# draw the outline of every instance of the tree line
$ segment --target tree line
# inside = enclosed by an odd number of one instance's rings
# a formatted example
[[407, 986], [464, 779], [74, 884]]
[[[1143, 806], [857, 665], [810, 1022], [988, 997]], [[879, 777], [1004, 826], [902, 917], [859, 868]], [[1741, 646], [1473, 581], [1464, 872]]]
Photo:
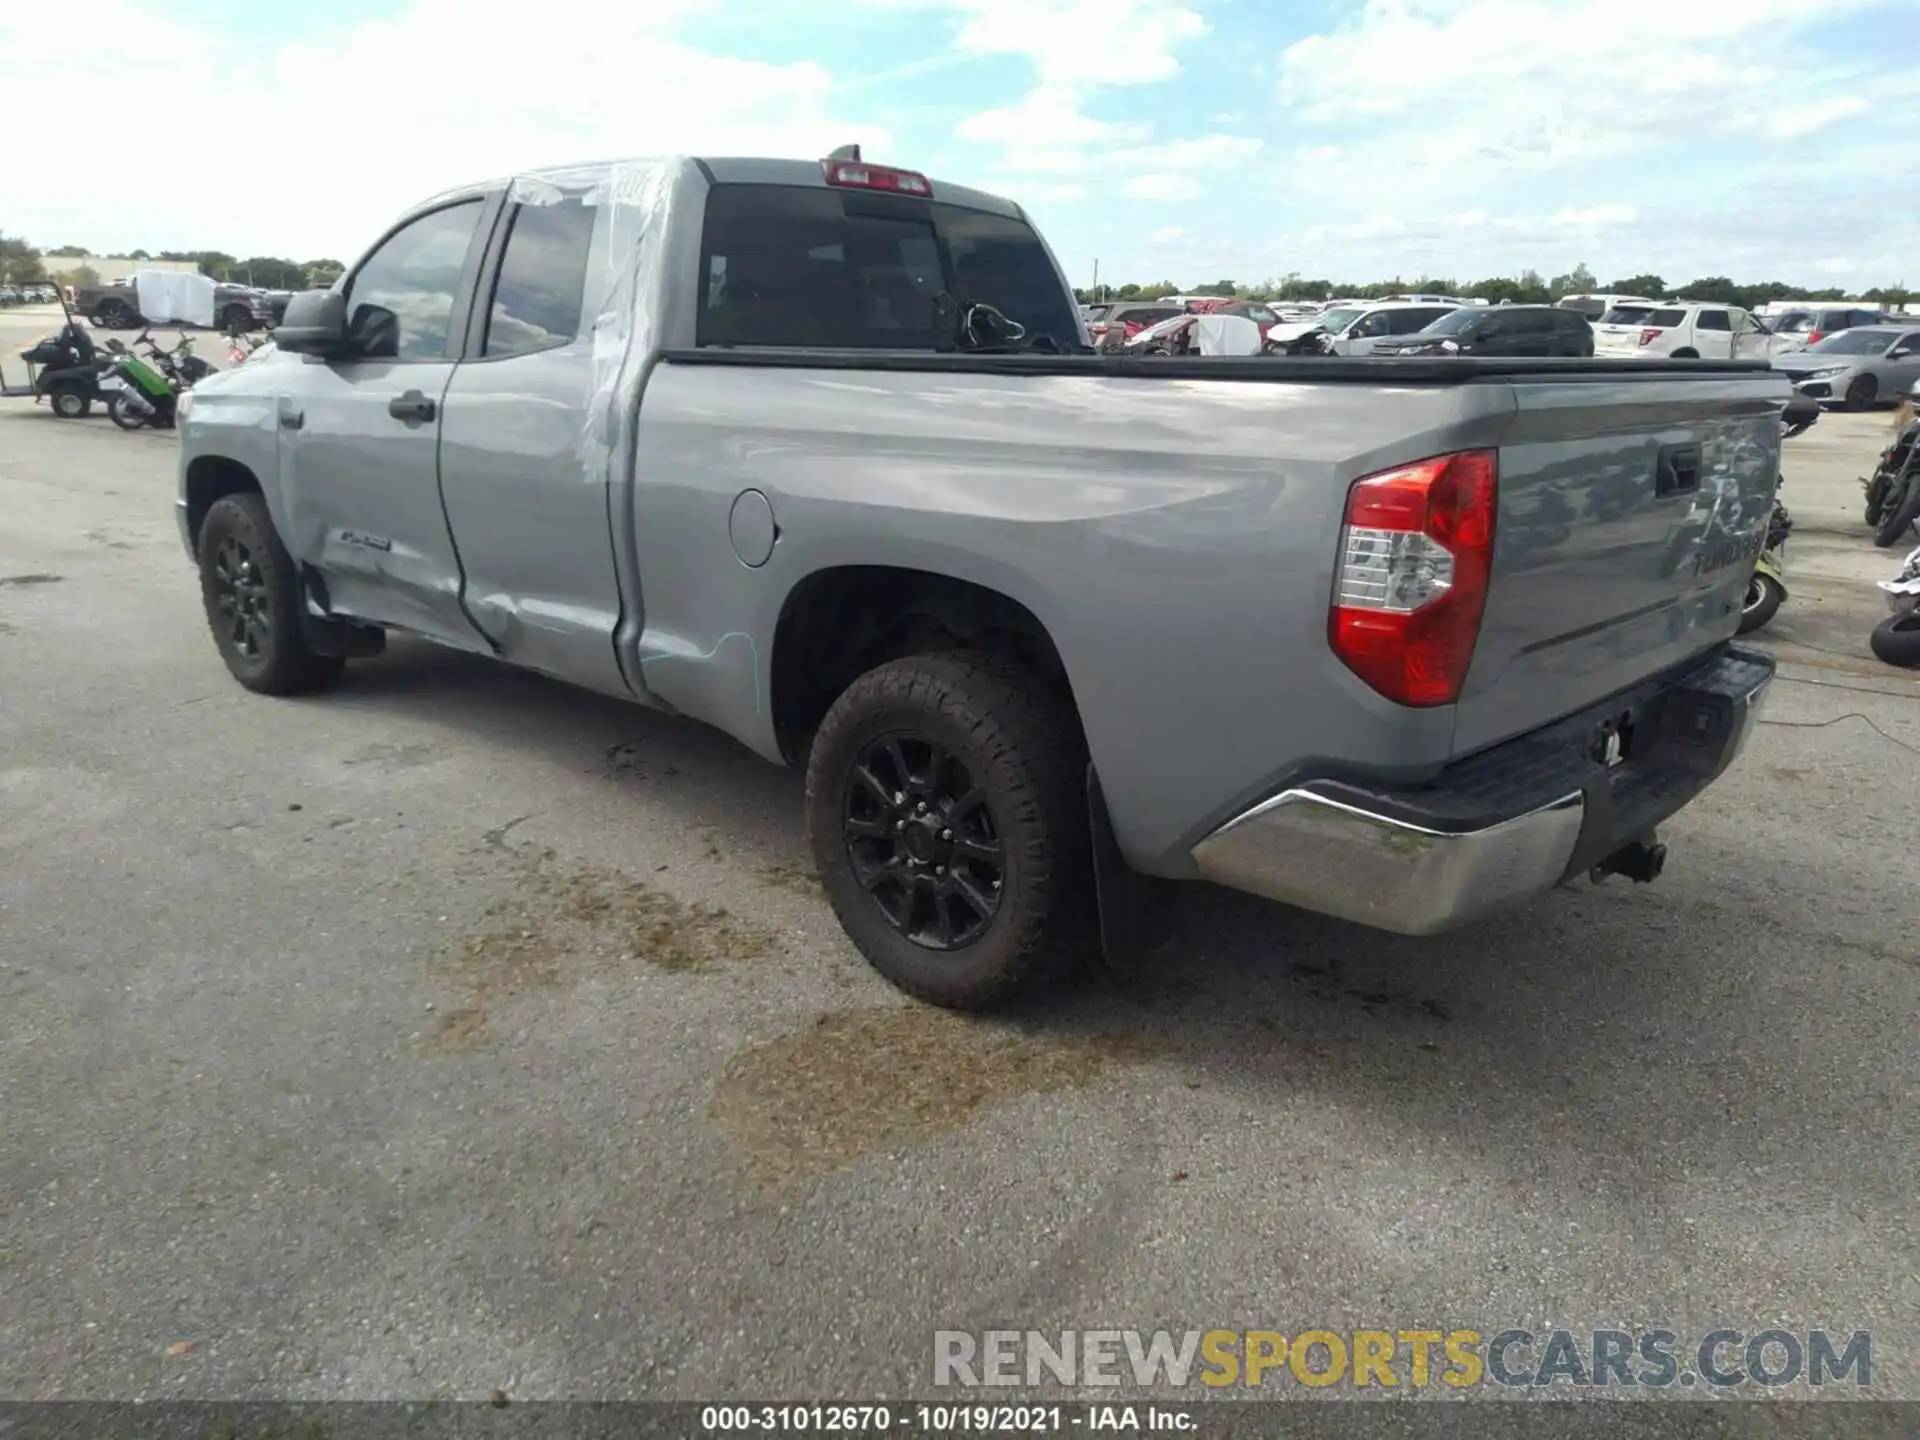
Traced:
[[1251, 285], [1224, 279], [1184, 289], [1171, 281], [1075, 289], [1081, 303], [1121, 300], [1158, 300], [1177, 293], [1265, 301], [1321, 301], [1335, 296], [1376, 299], [1395, 293], [1425, 293], [1480, 297], [1492, 302], [1548, 304], [1567, 294], [1612, 293], [1664, 299], [1678, 296], [1753, 309], [1767, 302], [1797, 300], [1828, 302], [1856, 299], [1895, 307], [1920, 301], [1920, 294], [1901, 285], [1879, 286], [1856, 295], [1840, 288], [1812, 289], [1776, 281], [1743, 284], [1724, 276], [1702, 277], [1675, 288], [1658, 274], [1642, 273], [1601, 284], [1583, 263], [1568, 273], [1547, 278], [1530, 268], [1516, 277], [1496, 277], [1465, 283], [1454, 278], [1426, 275], [1410, 280], [1401, 277], [1356, 285], [1293, 274]]
[[[219, 281], [230, 281], [272, 289], [294, 290], [331, 284], [345, 270], [340, 261], [326, 258], [304, 261], [268, 256], [239, 257], [215, 250], [150, 252], [137, 248], [127, 253], [126, 259], [193, 263], [201, 273]], [[81, 285], [98, 283], [99, 275], [87, 262], [91, 255], [83, 246], [63, 245], [41, 250], [22, 238], [0, 231], [0, 283], [67, 283]]]

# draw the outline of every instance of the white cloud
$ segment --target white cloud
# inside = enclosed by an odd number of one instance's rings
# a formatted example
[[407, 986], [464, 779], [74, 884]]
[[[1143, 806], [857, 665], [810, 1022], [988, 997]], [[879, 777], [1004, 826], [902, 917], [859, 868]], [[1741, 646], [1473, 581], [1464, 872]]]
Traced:
[[1176, 226], [1167, 226], [1155, 230], [1150, 237], [1151, 242], [1157, 244], [1167, 244], [1179, 241], [1185, 238], [1187, 233], [1184, 228]]
[[1124, 198], [1136, 200], [1177, 202], [1196, 198], [1200, 192], [1200, 186], [1193, 176], [1184, 173], [1162, 172], [1152, 172], [1131, 176], [1122, 182], [1120, 189]]
[[[777, 64], [708, 54], [675, 38], [673, 23], [696, 7], [693, 0], [541, 0], [536, 24], [511, 0], [414, 0], [398, 17], [352, 25], [324, 38], [262, 55], [193, 21], [190, 7], [159, 15], [128, 0], [99, 0], [87, 9], [87, 44], [74, 45], [67, 16], [52, 6], [7, 6], [0, 18], [0, 86], [10, 115], [62, 115], [64, 146], [19, 145], [7, 151], [6, 224], [44, 244], [84, 243], [102, 251], [136, 245], [351, 259], [400, 209], [444, 187], [536, 165], [639, 153], [821, 154], [852, 137], [875, 149], [889, 138], [872, 117], [840, 108], [833, 74], [816, 62]], [[98, 168], [127, 145], [127, 107], [144, 97], [162, 97], [169, 131], [198, 138], [155, 163]], [[64, 156], [91, 157], [78, 171]]]
[[1146, 127], [1095, 120], [1081, 113], [1081, 91], [1058, 84], [1038, 86], [1012, 105], [972, 114], [957, 127], [956, 134], [963, 139], [1012, 147], [1045, 147], [1027, 153], [1073, 153], [1076, 147], [1144, 136]]
[[953, 42], [959, 50], [979, 54], [1024, 56], [1033, 63], [1045, 83], [1071, 85], [1137, 85], [1167, 78], [1179, 70], [1178, 47], [1208, 33], [1209, 25], [1199, 12], [1179, 0], [948, 0], [965, 18]]

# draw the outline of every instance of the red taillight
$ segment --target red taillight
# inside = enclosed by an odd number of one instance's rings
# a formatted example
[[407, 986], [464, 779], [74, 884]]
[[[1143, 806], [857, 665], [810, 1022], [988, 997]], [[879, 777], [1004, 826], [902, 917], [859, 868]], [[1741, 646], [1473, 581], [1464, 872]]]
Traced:
[[1641, 330], [1638, 343], [1643, 346], [1648, 344], [1663, 333], [1663, 327], [1646, 327]]
[[1824, 336], [1824, 332], [1816, 329], [1809, 332], [1805, 343], [1810, 346], [1819, 342]]
[[1336, 655], [1373, 689], [1402, 705], [1425, 707], [1457, 701], [1471, 661], [1485, 607], [1497, 509], [1497, 457], [1494, 451], [1466, 451], [1421, 461], [1354, 482], [1348, 497], [1334, 597], [1329, 616], [1329, 640]]
[[835, 160], [822, 161], [824, 176], [827, 184], [838, 187], [871, 189], [929, 198], [932, 193], [930, 181], [919, 173], [868, 164], [864, 162]]

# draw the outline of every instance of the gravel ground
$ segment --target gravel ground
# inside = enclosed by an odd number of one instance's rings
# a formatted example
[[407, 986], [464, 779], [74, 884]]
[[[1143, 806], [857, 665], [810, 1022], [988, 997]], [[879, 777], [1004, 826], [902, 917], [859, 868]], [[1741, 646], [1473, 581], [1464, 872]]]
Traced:
[[1735, 771], [1669, 828], [1674, 857], [1659, 885], [1577, 887], [1516, 915], [1430, 942], [1386, 937], [1218, 891], [1192, 891], [1176, 938], [1149, 962], [992, 1025], [901, 1003], [843, 941], [807, 870], [797, 776], [771, 768], [709, 730], [405, 642], [324, 697], [279, 703], [242, 693], [216, 660], [171, 517], [173, 439], [0, 404], [0, 1398], [925, 1396], [935, 1328], [1626, 1327], [1873, 1330], [1876, 1395], [1920, 1398], [1920, 1248], [1914, 1241], [1919, 992], [1912, 836], [1920, 683], [1866, 658], [1876, 599], [1861, 577], [1891, 572], [1858, 526], [1857, 486], [1886, 417], [1833, 417], [1790, 446], [1788, 499], [1804, 517], [1769, 721]]

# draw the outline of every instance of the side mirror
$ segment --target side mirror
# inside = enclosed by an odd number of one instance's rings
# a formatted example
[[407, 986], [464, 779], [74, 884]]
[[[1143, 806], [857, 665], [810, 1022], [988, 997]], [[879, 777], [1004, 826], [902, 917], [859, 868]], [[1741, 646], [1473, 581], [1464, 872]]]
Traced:
[[1891, 351], [1888, 358], [1893, 359], [1908, 358], [1920, 352], [1916, 347], [1903, 345]]
[[327, 356], [341, 353], [347, 346], [347, 333], [345, 297], [330, 290], [302, 292], [291, 297], [281, 323], [272, 332], [277, 348], [293, 353]]

